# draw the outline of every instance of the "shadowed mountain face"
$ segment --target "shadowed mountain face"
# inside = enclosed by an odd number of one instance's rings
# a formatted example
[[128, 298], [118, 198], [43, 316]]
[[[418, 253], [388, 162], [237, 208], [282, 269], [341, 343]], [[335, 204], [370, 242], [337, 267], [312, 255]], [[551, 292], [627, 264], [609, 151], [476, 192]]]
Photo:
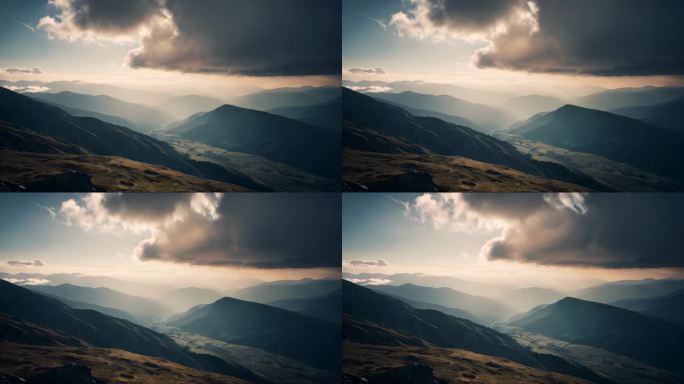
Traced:
[[635, 312], [603, 304], [585, 301], [569, 297], [552, 304], [536, 308], [511, 320], [510, 324], [532, 332], [573, 343], [594, 346], [643, 361], [658, 367], [678, 372], [684, 372], [681, 362], [684, 356], [680, 347], [684, 341], [684, 327], [665, 321], [645, 316]]
[[196, 307], [170, 321], [170, 325], [204, 336], [224, 341], [229, 343], [254, 347], [294, 359], [318, 368], [336, 372], [340, 365], [340, 353], [339, 349], [340, 331], [339, 326], [282, 309], [226, 297], [208, 305]]
[[[112, 116], [124, 119], [131, 122], [135, 125], [126, 127], [138, 130], [142, 132], [148, 132], [163, 127], [171, 122], [171, 117], [157, 110], [140, 104], [130, 103], [105, 95], [91, 95], [68, 92], [61, 92], [57, 93], [33, 93], [29, 94], [30, 97], [53, 104], [59, 107], [65, 107], [77, 111], [93, 112], [99, 114]], [[74, 115], [82, 116], [78, 112]]]
[[[538, 364], [533, 357], [508, 336], [467, 320], [458, 318], [433, 310], [426, 310], [416, 309], [399, 300], [344, 280], [343, 285], [343, 313], [358, 319], [372, 322], [384, 327], [392, 328], [406, 334], [420, 338], [436, 346], [447, 348], [460, 348], [479, 353], [507, 358], [524, 364], [533, 365]], [[358, 342], [367, 342], [363, 340], [350, 340]]]
[[59, 301], [7, 282], [0, 279], [0, 313], [27, 321], [35, 324], [87, 342], [94, 346], [109, 348], [118, 348], [137, 353], [166, 358], [179, 363], [192, 366], [196, 365], [191, 356], [166, 336], [124, 320], [111, 317], [92, 310], [74, 309]]
[[337, 291], [341, 288], [340, 281], [335, 279], [302, 279], [304, 280], [279, 281], [269, 282], [246, 288], [236, 291], [233, 296], [243, 300], [266, 304], [282, 300], [315, 298], [330, 293]]
[[475, 122], [478, 128], [486, 132], [491, 132], [505, 127], [512, 123], [515, 119], [504, 112], [485, 105], [470, 102], [446, 95], [437, 96], [412, 92], [403, 92], [401, 93], [377, 93], [371, 94], [374, 98], [391, 102], [417, 109], [433, 111], [449, 115], [458, 116], [469, 120]]
[[30, 289], [60, 298], [86, 303], [99, 305], [121, 310], [129, 313], [137, 318], [139, 322], [152, 322], [159, 321], [166, 317], [170, 313], [170, 309], [160, 304], [144, 298], [128, 295], [106, 288], [96, 288], [84, 287], [66, 284], [55, 286], [31, 286]]
[[644, 87], [640, 88], [624, 88], [600, 92], [580, 98], [574, 103], [583, 107], [608, 111], [620, 108], [644, 106], [653, 105], [667, 102], [680, 96], [684, 95], [684, 88], [672, 87]]
[[611, 111], [613, 113], [637, 119], [653, 125], [678, 131], [684, 132], [684, 95], [673, 100], [664, 103], [647, 106], [638, 106], [621, 108]]
[[341, 310], [341, 290], [337, 290], [326, 294], [309, 298], [299, 299], [285, 299], [272, 302], [269, 305], [305, 315], [310, 317], [328, 321], [334, 323], [340, 323], [342, 315]]
[[405, 284], [399, 286], [381, 285], [373, 286], [372, 289], [397, 297], [454, 308], [466, 311], [476, 317], [480, 323], [486, 324], [507, 319], [509, 316], [513, 314], [513, 310], [498, 302], [484, 297], [471, 295], [448, 288], [437, 288], [425, 287], [409, 284]]
[[341, 130], [341, 114], [342, 106], [340, 97], [331, 100], [311, 105], [282, 107], [273, 109], [267, 112], [303, 122], [310, 125], [338, 132]]
[[644, 280], [628, 280], [612, 282], [591, 287], [581, 290], [573, 295], [584, 300], [598, 302], [605, 304], [618, 301], [636, 299], [653, 298], [670, 294], [680, 289], [684, 288], [684, 280], [665, 279], [665, 280], [646, 279]]
[[552, 112], [538, 115], [524, 122], [514, 125], [509, 131], [529, 139], [574, 151], [604, 156], [612, 160], [623, 162], [660, 175], [677, 179], [684, 179], [684, 169], [681, 165], [684, 160], [684, 134], [650, 125], [636, 120], [606, 112], [588, 109], [571, 105], [567, 105]]
[[631, 310], [646, 315], [681, 324], [684, 324], [684, 288], [677, 291], [666, 295], [650, 298], [625, 300], [617, 301], [611, 304], [615, 306]]
[[282, 88], [262, 91], [237, 98], [234, 102], [234, 104], [244, 108], [254, 109], [262, 111], [269, 111], [278, 108], [308, 106], [321, 103], [336, 98], [340, 97], [340, 87], [312, 87], [306, 86], [297, 88]]
[[286, 118], [268, 113], [228, 105], [224, 105], [210, 112], [195, 115], [168, 128], [168, 133], [175, 134], [188, 139], [236, 152], [241, 152], [261, 156], [270, 160], [287, 164], [326, 178], [340, 178], [340, 141], [339, 134]]

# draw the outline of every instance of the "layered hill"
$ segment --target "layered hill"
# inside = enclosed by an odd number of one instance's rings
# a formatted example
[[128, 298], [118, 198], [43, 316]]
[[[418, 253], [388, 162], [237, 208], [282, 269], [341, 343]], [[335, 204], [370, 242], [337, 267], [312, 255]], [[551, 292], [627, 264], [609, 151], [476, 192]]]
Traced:
[[[433, 310], [416, 309], [400, 300], [344, 280], [343, 285], [343, 314], [367, 321], [417, 337], [435, 346], [446, 348], [460, 348], [478, 353], [507, 358], [528, 365], [537, 365], [536, 359], [508, 336], [465, 319], [458, 318]], [[364, 343], [369, 340], [360, 339], [351, 341]]]
[[75, 114], [91, 112], [98, 114], [117, 117], [132, 122], [135, 126], [128, 126], [143, 132], [148, 132], [163, 127], [171, 122], [172, 118], [160, 111], [144, 105], [128, 102], [105, 95], [90, 95], [64, 91], [56, 93], [33, 93], [29, 94], [30, 97], [53, 104], [59, 107], [64, 107], [77, 112]]
[[672, 293], [661, 296], [650, 298], [622, 300], [610, 304], [612, 305], [631, 310], [646, 315], [681, 324], [684, 324], [684, 288]]
[[233, 296], [242, 300], [266, 304], [284, 300], [288, 300], [292, 299], [297, 300], [315, 298], [326, 294], [335, 292], [341, 288], [339, 279], [303, 279], [301, 280], [282, 280], [264, 283], [241, 289], [235, 292]]
[[682, 373], [684, 369], [681, 365], [682, 357], [681, 345], [684, 341], [684, 327], [669, 322], [646, 316], [632, 311], [603, 304], [568, 297], [552, 304], [538, 307], [511, 320], [510, 324], [538, 334], [574, 343], [598, 347], [619, 354], [635, 358], [654, 366]]
[[684, 159], [684, 133], [661, 128], [630, 118], [606, 112], [579, 107], [572, 105], [566, 105], [552, 112], [537, 115], [526, 121], [516, 124], [509, 131], [526, 138], [573, 151], [590, 153], [635, 166], [649, 172], [681, 180], [684, 176], [684, 167], [679, 166]]
[[241, 152], [261, 156], [272, 161], [279, 162], [328, 178], [339, 178], [340, 155], [339, 151], [340, 143], [339, 134], [294, 120], [264, 112], [229, 105], [225, 105], [212, 111], [194, 115], [184, 121], [174, 124], [167, 129], [168, 133], [235, 152]]
[[400, 286], [384, 285], [377, 285], [372, 287], [372, 289], [378, 291], [397, 297], [421, 302], [430, 303], [452, 308], [456, 308], [468, 312], [477, 318], [478, 322], [486, 324], [506, 319], [513, 314], [513, 310], [494, 300], [479, 296], [472, 295], [457, 291], [450, 288], [437, 288], [427, 287], [410, 284], [398, 285]]
[[30, 289], [36, 291], [63, 299], [78, 301], [84, 303], [94, 304], [121, 310], [131, 314], [142, 323], [159, 321], [170, 314], [170, 309], [156, 302], [140, 297], [124, 294], [108, 288], [101, 287], [95, 288], [79, 286], [68, 284], [62, 284], [57, 286], [45, 285], [40, 285], [30, 286]]
[[332, 292], [309, 298], [285, 299], [272, 302], [269, 305], [305, 315], [334, 323], [340, 323], [342, 318], [341, 307], [341, 290], [338, 289]]
[[447, 95], [441, 95], [437, 96], [428, 94], [407, 91], [399, 93], [373, 93], [374, 98], [422, 110], [433, 111], [448, 115], [457, 116], [472, 121], [485, 132], [492, 132], [505, 127], [512, 123], [515, 119], [507, 113], [488, 106], [483, 104], [474, 103], [451, 96]]
[[658, 104], [646, 106], [635, 106], [616, 109], [611, 112], [643, 121], [653, 125], [678, 131], [684, 131], [684, 95], [673, 100]]
[[341, 98], [339, 97], [330, 100], [312, 105], [296, 106], [291, 106], [276, 108], [268, 111], [268, 112], [303, 122], [310, 125], [327, 129], [337, 132], [341, 130], [341, 113], [342, 107], [341, 102]]
[[196, 307], [170, 320], [169, 325], [204, 336], [234, 344], [250, 346], [297, 360], [315, 367], [331, 371], [339, 370], [340, 360], [339, 342], [340, 330], [338, 325], [274, 307], [226, 297], [210, 304]]
[[[132, 130], [128, 128], [107, 123], [94, 118], [73, 116], [61, 109], [0, 87], [0, 120], [3, 124], [0, 145], [6, 149], [31, 153], [118, 157], [158, 167], [164, 167], [193, 176], [227, 182], [248, 183], [249, 179], [241, 175], [228, 172], [223, 168], [214, 164], [192, 160], [178, 153], [168, 144]], [[50, 167], [50, 162], [33, 170], [40, 171], [44, 167]], [[149, 174], [150, 178], [154, 179], [155, 174]]]

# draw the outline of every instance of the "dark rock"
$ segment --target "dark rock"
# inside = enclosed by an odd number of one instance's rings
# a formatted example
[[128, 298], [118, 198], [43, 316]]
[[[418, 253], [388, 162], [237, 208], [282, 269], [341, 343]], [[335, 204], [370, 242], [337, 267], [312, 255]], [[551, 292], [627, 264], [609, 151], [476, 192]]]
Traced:
[[26, 384], [26, 380], [22, 378], [14, 376], [8, 374], [4, 374], [0, 373], [0, 384]]
[[10, 182], [2, 180], [0, 180], [0, 192], [22, 192], [27, 190], [24, 186]]
[[433, 370], [430, 366], [423, 364], [412, 364], [405, 366], [391, 369], [376, 375], [370, 377], [368, 383], [371, 384], [432, 384], [441, 383], [433, 376]]
[[398, 175], [392, 176], [380, 182], [375, 183], [368, 189], [388, 192], [436, 192], [440, 190], [435, 184], [432, 175], [424, 172], [415, 171], [411, 171]]
[[93, 377], [90, 368], [80, 364], [71, 363], [60, 367], [58, 367], [49, 369], [39, 374], [34, 376], [28, 380], [27, 384], [104, 384], [104, 381], [98, 380]]
[[31, 191], [50, 192], [90, 192], [97, 191], [97, 189], [92, 183], [90, 176], [85, 173], [71, 170], [64, 173], [49, 176], [43, 179], [27, 185], [27, 190]]

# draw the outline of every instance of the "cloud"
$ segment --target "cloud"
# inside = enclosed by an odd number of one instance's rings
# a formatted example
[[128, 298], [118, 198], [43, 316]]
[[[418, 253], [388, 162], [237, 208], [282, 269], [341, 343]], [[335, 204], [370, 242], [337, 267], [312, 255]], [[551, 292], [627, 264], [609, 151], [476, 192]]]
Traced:
[[487, 46], [477, 51], [471, 61], [479, 68], [499, 68], [541, 73], [567, 73], [605, 76], [648, 75], [673, 75], [684, 74], [684, 32], [680, 26], [680, 17], [684, 12], [684, 3], [678, 0], [665, 0], [654, 3], [648, 0], [605, 0], [598, 2], [590, 0], [565, 1], [549, 0], [518, 1], [513, 0], [414, 0], [409, 10], [393, 14], [390, 23], [399, 35], [422, 39], [444, 40], [448, 39], [479, 40], [487, 42]]
[[348, 88], [354, 91], [360, 92], [371, 93], [379, 93], [388, 92], [392, 91], [392, 88], [387, 86], [369, 85], [371, 86], [348, 86]]
[[30, 266], [41, 267], [45, 265], [42, 260], [10, 260], [6, 262], [6, 263], [11, 266]]
[[50, 283], [50, 281], [46, 279], [34, 278], [16, 279], [18, 278], [7, 278], [3, 280], [5, 280], [11, 283], [19, 285], [46, 285]]
[[36, 67], [32, 68], [8, 68], [5, 70], [7, 73], [14, 74], [41, 74], [44, 72], [39, 68]]
[[206, 0], [198, 3], [181, 0], [124, 0], [51, 0], [60, 13], [55, 17], [45, 16], [38, 25], [52, 37], [72, 41], [89, 41], [106, 40], [138, 43], [138, 47], [129, 52], [125, 61], [131, 68], [153, 68], [184, 72], [219, 73], [253, 76], [339, 75], [341, 71], [341, 6], [338, 0], [233, 0]]
[[485, 244], [480, 251], [483, 256], [491, 260], [506, 260], [544, 265], [553, 265], [616, 268], [639, 268], [684, 267], [684, 260], [678, 241], [684, 215], [684, 196], [661, 194], [490, 194], [424, 194], [415, 199], [407, 209], [407, 214], [419, 221], [432, 224], [437, 229], [461, 231], [494, 229], [500, 233]]
[[382, 68], [378, 67], [376, 68], [351, 68], [347, 70], [351, 73], [378, 74], [385, 74], [385, 72]]
[[46, 92], [50, 90], [50, 88], [49, 87], [39, 86], [4, 86], [8, 89], [15, 92], [24, 93], [35, 93]]
[[353, 283], [361, 285], [387, 285], [392, 283], [392, 280], [379, 278], [349, 278], [347, 280]]
[[387, 263], [383, 260], [352, 260], [348, 263], [353, 266], [372, 266], [383, 267], [387, 266]]
[[90, 194], [79, 200], [71, 199], [61, 203], [60, 216], [66, 225], [77, 226], [84, 230], [115, 231], [127, 231], [146, 234], [146, 238], [135, 247], [132, 254], [142, 261], [159, 261], [198, 265], [261, 268], [339, 268], [341, 247], [339, 197], [333, 195], [235, 194]]

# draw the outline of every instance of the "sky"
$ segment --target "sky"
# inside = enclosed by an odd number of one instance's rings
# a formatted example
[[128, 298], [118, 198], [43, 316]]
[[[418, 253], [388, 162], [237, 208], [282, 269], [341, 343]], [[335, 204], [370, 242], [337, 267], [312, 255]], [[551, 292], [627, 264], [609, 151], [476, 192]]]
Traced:
[[107, 276], [130, 281], [170, 285], [203, 287], [224, 290], [241, 281], [257, 279], [263, 281], [290, 279], [340, 277], [340, 197], [334, 194], [104, 194], [21, 194], [3, 193], [0, 200], [0, 272], [49, 274], [58, 273], [77, 273], [93, 276]]
[[544, 0], [343, 0], [343, 79], [352, 81], [371, 80], [387, 82], [405, 80], [450, 83], [469, 87], [520, 93], [554, 94], [561, 90], [565, 93], [578, 94], [599, 88], [680, 85], [684, 83], [684, 35], [680, 24], [684, 3], [677, 0], [606, 0], [599, 2], [588, 0], [566, 1]]
[[141, 89], [165, 91], [178, 94], [189, 93], [217, 96], [241, 93], [258, 88], [339, 84], [341, 31], [340, 0], [282, 0], [274, 4], [266, 0], [205, 0], [201, 2], [173, 0], [8, 0], [0, 3], [0, 79], [14, 81], [79, 81], [110, 84]]
[[684, 255], [681, 250], [682, 218], [684, 214], [684, 194], [542, 194], [538, 193], [520, 194], [491, 193], [467, 194], [450, 193], [438, 194], [377, 194], [343, 194], [343, 238], [343, 272], [384, 274], [415, 273], [438, 276], [451, 276], [472, 281], [510, 284], [521, 287], [532, 286], [578, 288], [601, 281], [653, 278], [684, 277]]

